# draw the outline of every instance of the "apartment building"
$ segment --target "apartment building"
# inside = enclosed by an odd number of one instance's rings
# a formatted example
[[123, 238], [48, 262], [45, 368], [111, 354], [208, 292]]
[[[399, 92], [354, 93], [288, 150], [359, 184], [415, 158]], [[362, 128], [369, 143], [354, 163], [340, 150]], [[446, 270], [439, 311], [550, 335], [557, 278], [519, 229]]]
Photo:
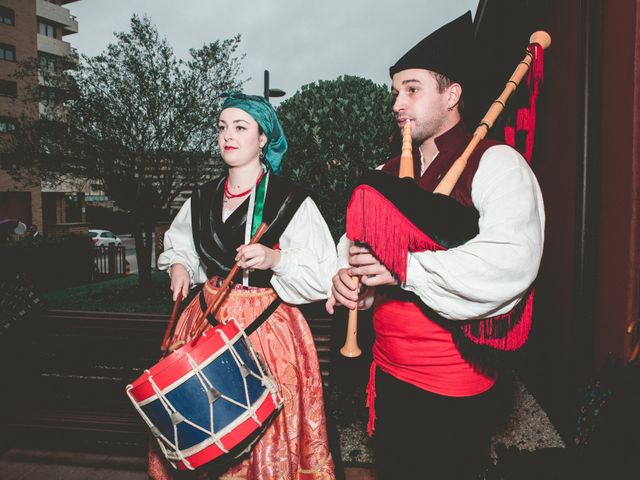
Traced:
[[[64, 5], [78, 0], [0, 0], [0, 143], [5, 142], [16, 128], [18, 119], [24, 116], [35, 118], [43, 112], [43, 103], [52, 101], [56, 92], [48, 88], [41, 76], [38, 80], [39, 84], [40, 98], [25, 99], [25, 94], [30, 88], [35, 91], [34, 85], [30, 85], [28, 80], [21, 80], [13, 77], [20, 61], [37, 58], [40, 69], [66, 68], [69, 61], [77, 63], [77, 58], [69, 42], [64, 40], [67, 36], [78, 32], [78, 22]], [[0, 169], [0, 218], [16, 218], [28, 224], [34, 222], [42, 232], [49, 225], [67, 222], [67, 193], [44, 188], [38, 178], [26, 182], [17, 182], [7, 172]]]

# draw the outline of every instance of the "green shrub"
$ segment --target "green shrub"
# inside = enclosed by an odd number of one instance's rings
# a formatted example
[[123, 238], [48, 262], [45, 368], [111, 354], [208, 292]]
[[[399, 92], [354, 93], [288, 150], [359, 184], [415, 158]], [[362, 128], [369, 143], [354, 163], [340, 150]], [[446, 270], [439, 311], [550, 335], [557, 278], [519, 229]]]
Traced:
[[4, 274], [9, 276], [22, 273], [32, 282], [39, 291], [47, 291], [92, 281], [93, 263], [93, 244], [88, 236], [77, 235], [65, 236], [40, 237], [23, 239], [13, 242], [0, 244], [0, 263]]
[[390, 141], [397, 129], [391, 110], [392, 97], [387, 87], [377, 85], [369, 80], [353, 76], [344, 76], [331, 81], [321, 81], [303, 86], [298, 92], [279, 106], [278, 112], [289, 143], [289, 149], [283, 164], [283, 175], [313, 191], [313, 197], [326, 220], [333, 235], [337, 239], [344, 231], [345, 209], [353, 183], [362, 173], [383, 163], [392, 156], [394, 148]]

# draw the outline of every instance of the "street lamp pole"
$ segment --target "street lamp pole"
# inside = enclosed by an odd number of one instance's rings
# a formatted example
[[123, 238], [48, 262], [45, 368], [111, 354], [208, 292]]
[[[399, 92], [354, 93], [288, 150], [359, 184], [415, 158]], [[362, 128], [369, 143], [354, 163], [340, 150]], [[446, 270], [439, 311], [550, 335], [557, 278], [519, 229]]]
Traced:
[[268, 70], [264, 70], [264, 95], [265, 99], [269, 100], [269, 72]]
[[269, 100], [270, 97], [282, 97], [287, 93], [280, 89], [270, 88], [269, 83], [269, 71], [264, 69], [264, 90], [263, 94], [265, 99]]

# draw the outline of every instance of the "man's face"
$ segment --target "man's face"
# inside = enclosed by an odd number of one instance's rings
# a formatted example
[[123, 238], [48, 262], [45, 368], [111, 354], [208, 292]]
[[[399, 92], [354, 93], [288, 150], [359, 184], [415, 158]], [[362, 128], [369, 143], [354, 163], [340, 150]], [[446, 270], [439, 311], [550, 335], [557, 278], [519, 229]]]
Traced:
[[438, 85], [434, 76], [430, 71], [422, 69], [407, 69], [394, 74], [392, 81], [392, 93], [395, 98], [393, 110], [400, 128], [404, 125], [405, 121], [410, 120], [412, 124], [412, 137], [415, 145], [420, 145], [425, 141], [442, 133], [446, 130], [445, 126], [449, 96], [448, 88], [443, 92], [438, 92]]

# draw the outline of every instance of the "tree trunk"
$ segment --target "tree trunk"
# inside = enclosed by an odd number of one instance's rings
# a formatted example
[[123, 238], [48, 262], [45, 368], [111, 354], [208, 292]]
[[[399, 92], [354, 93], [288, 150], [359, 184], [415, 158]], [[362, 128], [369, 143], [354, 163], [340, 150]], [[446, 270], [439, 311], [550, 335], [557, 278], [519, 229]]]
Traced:
[[152, 245], [153, 240], [152, 231], [153, 221], [139, 220], [135, 222], [134, 230], [134, 234], [136, 253], [136, 257], [138, 268], [139, 288], [142, 290], [149, 290], [151, 287], [151, 267]]

